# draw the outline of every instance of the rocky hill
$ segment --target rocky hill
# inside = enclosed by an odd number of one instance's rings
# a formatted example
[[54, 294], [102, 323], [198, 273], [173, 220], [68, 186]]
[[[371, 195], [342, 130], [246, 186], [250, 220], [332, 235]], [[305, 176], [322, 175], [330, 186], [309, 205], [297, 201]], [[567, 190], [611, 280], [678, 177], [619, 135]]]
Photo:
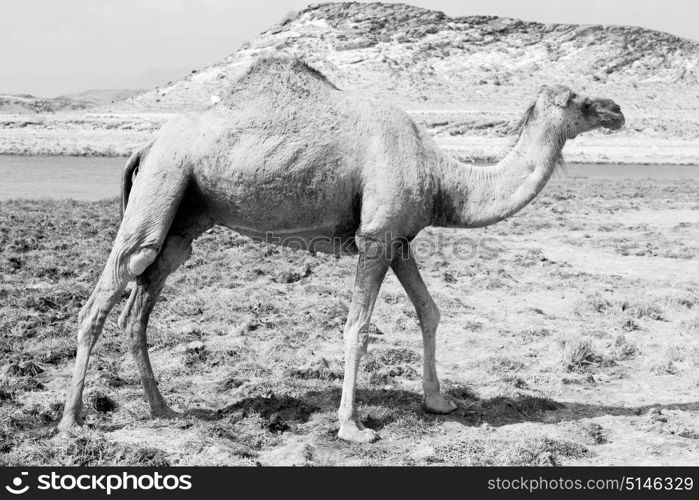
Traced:
[[231, 80], [240, 75], [255, 58], [272, 53], [288, 53], [308, 61], [342, 88], [385, 97], [415, 106], [422, 102], [454, 104], [478, 101], [495, 96], [494, 106], [517, 107], [520, 93], [530, 95], [540, 84], [560, 82], [581, 90], [611, 89], [606, 92], [651, 89], [655, 92], [670, 92], [678, 87], [696, 89], [699, 82], [699, 43], [664, 33], [635, 27], [546, 24], [494, 17], [469, 17], [451, 18], [440, 12], [399, 4], [330, 3], [311, 6], [257, 36], [232, 55], [172, 85], [143, 94], [129, 101], [132, 106], [150, 109], [179, 111], [209, 104], [212, 98], [225, 92]]
[[[451, 18], [441, 12], [399, 4], [330, 3], [309, 6], [253, 38], [235, 53], [170, 85], [88, 108], [100, 116], [93, 121], [96, 129], [109, 122], [99, 146], [89, 146], [85, 155], [104, 149], [110, 154], [125, 154], [133, 148], [134, 133], [146, 140], [168, 115], [208, 106], [230, 91], [231, 85], [259, 56], [284, 53], [304, 59], [344, 90], [354, 91], [399, 105], [433, 133], [442, 146], [468, 159], [495, 159], [506, 145], [502, 138], [536, 94], [540, 84], [565, 83], [579, 92], [610, 97], [620, 103], [628, 121], [626, 129], [606, 139], [602, 130], [575, 141], [584, 146], [585, 153], [572, 152], [576, 161], [599, 161], [699, 163], [699, 43], [669, 34], [637, 27], [546, 24], [489, 16]], [[56, 131], [66, 126], [65, 118], [52, 129], [44, 122], [6, 119], [3, 126], [13, 135], [10, 141], [0, 136], [0, 150], [51, 152], [44, 145], [63, 143]], [[129, 139], [105, 148], [112, 136], [116, 142], [122, 129]], [[124, 126], [114, 125], [115, 116], [129, 116]], [[77, 141], [74, 152], [82, 153]]]

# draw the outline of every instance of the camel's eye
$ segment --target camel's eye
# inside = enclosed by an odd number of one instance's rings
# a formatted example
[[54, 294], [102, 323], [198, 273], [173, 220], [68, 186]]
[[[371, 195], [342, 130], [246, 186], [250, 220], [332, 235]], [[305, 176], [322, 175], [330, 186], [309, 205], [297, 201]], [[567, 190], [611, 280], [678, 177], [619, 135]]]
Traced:
[[591, 107], [591, 101], [588, 99], [586, 99], [583, 104], [583, 111], [587, 112], [590, 111]]

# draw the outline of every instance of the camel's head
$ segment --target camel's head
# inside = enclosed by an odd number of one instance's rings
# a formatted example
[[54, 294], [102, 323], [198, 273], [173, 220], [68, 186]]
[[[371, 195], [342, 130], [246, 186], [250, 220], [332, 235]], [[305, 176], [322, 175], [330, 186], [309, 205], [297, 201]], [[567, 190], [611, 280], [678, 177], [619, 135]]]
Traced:
[[569, 88], [562, 85], [543, 86], [532, 110], [540, 114], [550, 123], [554, 123], [564, 128], [565, 138], [572, 139], [581, 133], [602, 127], [613, 130], [621, 129], [625, 122], [620, 106], [610, 99], [598, 98], [590, 98], [576, 94]]

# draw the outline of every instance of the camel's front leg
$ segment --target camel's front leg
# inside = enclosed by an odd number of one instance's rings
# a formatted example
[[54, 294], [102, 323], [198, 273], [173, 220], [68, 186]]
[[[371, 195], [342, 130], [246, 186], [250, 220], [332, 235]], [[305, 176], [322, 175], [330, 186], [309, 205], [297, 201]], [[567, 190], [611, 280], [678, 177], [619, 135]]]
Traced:
[[383, 244], [377, 241], [358, 238], [358, 245], [360, 253], [352, 301], [344, 331], [345, 357], [345, 364], [342, 397], [338, 414], [340, 422], [340, 429], [337, 435], [342, 439], [355, 442], [365, 443], [373, 441], [376, 437], [374, 431], [363, 426], [356, 412], [355, 397], [355, 391], [358, 368], [361, 356], [366, 352], [369, 339], [370, 318], [381, 285], [389, 266], [389, 260]]
[[427, 288], [421, 276], [416, 262], [409, 246], [406, 246], [405, 251], [396, 255], [391, 265], [394, 272], [407, 293], [416, 310], [422, 331], [424, 348], [423, 385], [424, 394], [423, 405], [426, 410], [435, 413], [445, 414], [453, 411], [458, 407], [454, 402], [445, 398], [440, 391], [440, 386], [437, 374], [435, 353], [436, 349], [436, 332], [440, 317], [440, 313]]

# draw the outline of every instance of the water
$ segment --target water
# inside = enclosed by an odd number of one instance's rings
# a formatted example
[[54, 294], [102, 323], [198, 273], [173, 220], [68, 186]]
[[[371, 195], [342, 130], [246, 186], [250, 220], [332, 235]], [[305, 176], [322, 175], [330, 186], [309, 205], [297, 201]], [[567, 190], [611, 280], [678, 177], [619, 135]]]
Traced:
[[569, 177], [584, 177], [592, 179], [647, 179], [691, 179], [699, 180], [699, 166], [695, 165], [646, 165], [572, 164], [567, 164], [566, 169]]
[[127, 158], [52, 156], [0, 156], [0, 200], [19, 198], [44, 199], [70, 199], [91, 201], [120, 196], [121, 174]]
[[[58, 156], [0, 156], [0, 200], [19, 198], [40, 199], [44, 198], [86, 200], [90, 201], [120, 196], [121, 173], [127, 158], [80, 157]], [[569, 164], [567, 168], [569, 177], [578, 177], [616, 179], [636, 179], [647, 178], [670, 179], [699, 179], [699, 166], [635, 165], [617, 165]]]

